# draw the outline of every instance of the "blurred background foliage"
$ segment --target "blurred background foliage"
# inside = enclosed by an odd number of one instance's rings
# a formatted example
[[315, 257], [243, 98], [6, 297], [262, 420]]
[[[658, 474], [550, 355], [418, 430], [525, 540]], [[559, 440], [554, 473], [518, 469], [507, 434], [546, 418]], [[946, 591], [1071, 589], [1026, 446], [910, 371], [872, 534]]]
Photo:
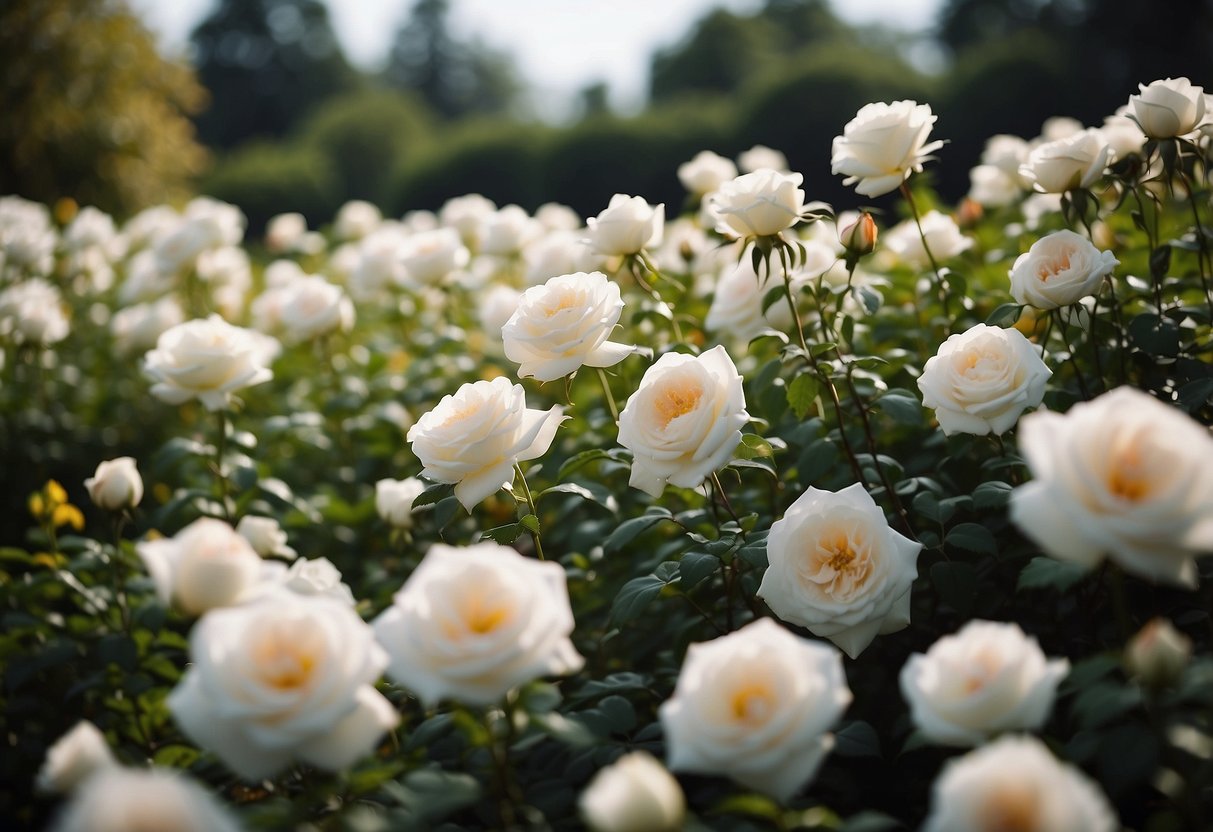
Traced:
[[780, 149], [805, 176], [811, 197], [848, 205], [856, 199], [829, 171], [830, 141], [865, 102], [909, 97], [932, 103], [953, 164], [938, 169], [935, 185], [948, 200], [961, 196], [986, 137], [1005, 132], [1031, 138], [1048, 116], [1068, 115], [1094, 126], [1123, 103], [1138, 82], [1184, 74], [1200, 84], [1213, 78], [1213, 3], [1203, 0], [1128, 5], [1110, 0], [946, 0], [926, 35], [847, 25], [821, 0], [769, 0], [751, 15], [716, 9], [690, 25], [684, 38], [652, 55], [648, 109], [632, 116], [612, 113], [602, 84], [585, 88], [580, 97], [581, 114], [565, 125], [545, 124], [526, 113], [526, 87], [507, 55], [452, 31], [449, 0], [416, 0], [396, 35], [384, 69], [363, 73], [346, 61], [321, 0], [221, 0], [192, 33], [192, 71], [159, 58], [150, 35], [119, 0], [9, 0], [0, 11], [0, 59], [6, 118], [0, 128], [0, 189], [47, 202], [66, 196], [121, 213], [195, 189], [241, 205], [255, 234], [273, 213], [300, 210], [314, 226], [326, 222], [348, 198], [368, 199], [391, 213], [439, 206], [447, 198], [472, 191], [531, 209], [553, 197], [590, 216], [619, 191], [678, 206], [684, 196], [675, 174], [677, 165], [705, 147], [730, 156], [759, 142]]

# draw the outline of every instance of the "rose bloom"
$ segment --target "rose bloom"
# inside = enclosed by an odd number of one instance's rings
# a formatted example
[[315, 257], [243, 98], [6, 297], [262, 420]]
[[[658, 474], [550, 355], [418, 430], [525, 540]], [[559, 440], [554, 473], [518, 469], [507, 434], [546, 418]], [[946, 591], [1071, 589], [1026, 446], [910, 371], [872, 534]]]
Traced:
[[716, 221], [716, 231], [728, 237], [741, 238], [773, 236], [798, 223], [804, 204], [805, 194], [802, 188], [803, 176], [799, 173], [784, 174], [772, 169], [760, 169], [751, 173], [743, 174], [723, 184], [707, 198], [709, 210]]
[[0, 291], [0, 339], [9, 338], [18, 344], [27, 343], [44, 346], [62, 341], [70, 333], [70, 326], [60, 292], [56, 287], [41, 278], [34, 277]]
[[190, 665], [166, 702], [176, 722], [192, 741], [213, 752], [233, 771], [248, 782], [274, 776], [297, 760], [331, 771], [344, 770], [372, 751], [381, 737], [399, 723], [399, 714], [374, 687], [388, 661], [385, 653], [375, 641], [370, 627], [344, 601], [280, 591], [266, 593], [248, 604], [210, 612], [198, 621], [190, 635]]
[[414, 233], [403, 239], [397, 251], [397, 256], [403, 265], [405, 281], [415, 289], [438, 284], [454, 272], [467, 266], [470, 256], [457, 231], [450, 228], [436, 228], [431, 230]]
[[287, 544], [287, 534], [282, 530], [277, 520], [273, 518], [250, 515], [244, 515], [235, 528], [236, 532], [246, 539], [258, 555], [262, 557], [276, 556], [288, 560], [294, 560], [297, 556], [297, 552]]
[[1147, 138], [1140, 126], [1134, 119], [1129, 117], [1132, 109], [1129, 105], [1121, 105], [1113, 115], [1105, 117], [1103, 126], [1099, 129], [1105, 139], [1112, 148], [1115, 158], [1120, 159], [1133, 154], [1141, 153]]
[[174, 603], [190, 615], [199, 615], [214, 608], [236, 604], [250, 597], [257, 587], [262, 575], [262, 561], [247, 540], [225, 522], [211, 518], [199, 518], [172, 537], [139, 542], [135, 548], [153, 580], [157, 595], [163, 604]]
[[667, 483], [686, 488], [695, 488], [729, 460], [741, 439], [740, 428], [748, 422], [741, 376], [723, 346], [717, 346], [696, 357], [672, 352], [663, 354], [645, 373], [638, 389], [629, 399], [619, 418], [619, 442], [634, 454], [629, 484], [657, 498], [661, 495]]
[[422, 561], [394, 597], [391, 605], [372, 624], [376, 637], [390, 655], [388, 677], [412, 691], [428, 708], [447, 698], [467, 705], [486, 706], [499, 702], [510, 690], [541, 676], [574, 673], [584, 664], [569, 638], [574, 626], [564, 569], [559, 563], [529, 559], [512, 549], [491, 541], [462, 547], [432, 544]]
[[852, 699], [843, 671], [841, 655], [835, 648], [796, 636], [769, 618], [761, 618], [727, 635], [689, 647], [672, 697], [659, 707], [659, 716], [667, 739], [667, 766], [674, 771], [725, 775], [743, 785], [769, 795], [784, 803], [814, 776], [834, 742], [829, 732]]
[[204, 788], [175, 770], [167, 768], [138, 769], [112, 766], [92, 777], [73, 795], [72, 799], [50, 826], [50, 832], [135, 832], [155, 830], [159, 832], [240, 832], [241, 827], [227, 807]]
[[785, 302], [777, 302], [763, 312], [762, 303], [768, 287], [762, 287], [749, 255], [745, 255], [736, 265], [726, 269], [717, 281], [711, 302], [704, 323], [705, 330], [714, 334], [726, 335], [737, 340], [748, 340], [768, 329], [784, 330], [792, 324], [791, 314]]
[[265, 364], [266, 344], [249, 330], [231, 325], [213, 313], [209, 318], [192, 320], [167, 330], [158, 339], [156, 348], [148, 353], [144, 360], [144, 373], [154, 382], [151, 393], [169, 404], [179, 404], [196, 397], [210, 411], [226, 408], [234, 391], [270, 380], [273, 374]]
[[289, 568], [283, 569], [283, 564], [272, 564], [278, 568], [271, 573], [271, 577], [263, 577], [265, 584], [264, 591], [271, 591], [278, 586], [302, 596], [323, 596], [340, 602], [352, 608], [357, 604], [349, 586], [342, 581], [342, 574], [333, 563], [326, 558], [321, 557], [310, 559], [299, 559], [292, 563]]
[[920, 218], [922, 231], [913, 220], [904, 221], [893, 227], [885, 236], [885, 248], [905, 263], [913, 267], [924, 268], [931, 264], [921, 238], [926, 237], [926, 244], [937, 261], [949, 260], [972, 247], [973, 240], [962, 233], [952, 217], [936, 210], [930, 210]]
[[528, 245], [523, 251], [524, 281], [527, 286], [540, 285], [549, 279], [560, 275], [601, 270], [606, 258], [585, 244], [585, 232], [559, 230], [548, 232]]
[[184, 322], [184, 313], [180, 304], [174, 297], [166, 296], [152, 303], [140, 303], [117, 311], [110, 320], [110, 330], [113, 336], [115, 345], [119, 352], [125, 355], [135, 352], [144, 352], [155, 346], [159, 336], [169, 329]]
[[1011, 492], [1009, 514], [1020, 530], [1052, 557], [1094, 567], [1106, 554], [1130, 573], [1167, 584], [1193, 588], [1199, 584], [1194, 554], [1213, 551], [1213, 441], [1207, 429], [1175, 408], [1131, 387], [1121, 387], [1073, 407], [1065, 414], [1041, 411], [1021, 419], [1019, 445], [1034, 479]]
[[136, 460], [131, 457], [120, 457], [111, 460], [100, 462], [92, 478], [85, 479], [84, 484], [93, 503], [104, 510], [115, 511], [135, 507], [143, 497], [143, 483], [136, 466]]
[[611, 199], [608, 206], [596, 217], [588, 219], [586, 243], [595, 251], [606, 256], [631, 255], [648, 248], [659, 246], [664, 232], [665, 214], [665, 205], [650, 206], [642, 197], [616, 194]]
[[1029, 305], [1038, 309], [1049, 310], [1072, 304], [1097, 292], [1105, 277], [1120, 263], [1111, 252], [1101, 252], [1085, 237], [1069, 230], [1060, 230], [1047, 235], [1037, 240], [1028, 251], [1017, 258], [1010, 271], [1010, 291], [1017, 303]]
[[95, 774], [117, 764], [103, 734], [90, 722], [83, 719], [51, 746], [35, 781], [35, 788], [42, 793], [65, 794], [71, 792]]
[[738, 176], [737, 166], [730, 160], [708, 150], [702, 150], [689, 161], [680, 165], [677, 170], [679, 181], [691, 195], [702, 196], [712, 192], [725, 182], [733, 179]]
[[265, 234], [265, 245], [269, 251], [279, 253], [297, 250], [307, 232], [307, 225], [305, 217], [301, 214], [296, 212], [277, 214], [268, 221]]
[[479, 225], [477, 233], [480, 253], [490, 255], [505, 257], [516, 255], [522, 251], [524, 247], [543, 233], [543, 228], [519, 206], [511, 204], [485, 215]]
[[367, 236], [377, 228], [382, 221], [382, 215], [376, 206], [368, 202], [360, 200], [351, 200], [342, 205], [335, 219], [333, 229], [335, 236], [340, 240], [358, 240]]
[[966, 433], [977, 435], [1002, 434], [1015, 425], [1023, 411], [1040, 405], [1047, 381], [1053, 372], [1043, 362], [1036, 349], [1020, 331], [978, 324], [965, 332], [951, 335], [927, 361], [916, 383], [922, 393], [924, 406], [933, 409], [944, 434]]
[[1158, 80], [1147, 85], [1139, 84], [1140, 94], [1130, 96], [1129, 104], [1145, 135], [1158, 139], [1172, 138], [1190, 133], [1204, 120], [1206, 103], [1203, 88], [1192, 85], [1186, 77]]
[[413, 523], [413, 503], [426, 487], [422, 481], [412, 476], [404, 480], [382, 479], [375, 483], [375, 503], [377, 512], [382, 519], [398, 528], [410, 528]]
[[581, 218], [571, 207], [560, 203], [548, 202], [537, 207], [533, 218], [542, 225], [546, 231], [574, 231], [583, 225]]
[[556, 405], [545, 411], [526, 407], [524, 389], [503, 377], [463, 384], [455, 394], [446, 396], [408, 430], [407, 439], [424, 466], [422, 475], [434, 482], [455, 484], [454, 494], [468, 510], [513, 479], [513, 468], [519, 462], [537, 458], [547, 451], [563, 418], [562, 408]]
[[875, 197], [897, 189], [912, 173], [920, 171], [932, 152], [943, 146], [943, 141], [926, 141], [937, 119], [929, 105], [906, 100], [889, 103], [872, 103], [864, 106], [844, 128], [844, 134], [833, 139], [831, 165], [832, 173], [845, 176], [844, 185], [858, 184], [855, 191], [865, 196]]
[[1030, 830], [1034, 832], [1115, 832], [1120, 826], [1110, 805], [1096, 784], [1075, 767], [1058, 762], [1043, 743], [1031, 736], [1006, 736], [958, 758], [950, 759], [933, 784], [929, 813], [922, 832], [1008, 832], [1012, 830]]
[[347, 331], [353, 326], [355, 314], [353, 304], [340, 286], [330, 283], [319, 275], [308, 275], [294, 280], [282, 289], [283, 293], [278, 311], [280, 325], [287, 340], [294, 343], [299, 343], [338, 331]]
[[1148, 622], [1126, 645], [1123, 656], [1124, 666], [1133, 677], [1150, 686], [1157, 687], [1172, 684], [1180, 679], [1192, 656], [1193, 646], [1192, 640], [1173, 626], [1166, 618], [1156, 617]]
[[856, 483], [835, 493], [809, 487], [771, 527], [767, 545], [769, 565], [757, 593], [780, 619], [804, 627], [832, 642], [854, 659], [880, 634], [895, 632], [910, 622], [910, 587], [917, 574], [916, 559], [923, 546], [890, 529], [880, 508], [861, 484]]
[[466, 245], [471, 246], [475, 243], [481, 224], [486, 217], [496, 211], [496, 204], [481, 194], [467, 194], [448, 199], [439, 211], [439, 219], [442, 226], [453, 228], [458, 232]]
[[552, 278], [541, 286], [531, 287], [523, 293], [516, 309], [501, 331], [505, 355], [509, 360], [519, 364], [518, 375], [523, 378], [532, 377], [544, 382], [564, 377], [584, 366], [600, 368], [613, 366], [635, 351], [635, 347], [606, 340], [617, 325], [624, 306], [618, 285], [599, 272], [562, 275]]
[[1047, 659], [1036, 640], [1026, 635], [1017, 624], [971, 620], [958, 632], [938, 639], [925, 654], [915, 653], [907, 661], [900, 672], [900, 687], [917, 729], [930, 740], [941, 744], [957, 746], [978, 746], [997, 733], [1019, 730], [1036, 730], [1043, 726], [1052, 709], [1058, 685], [1070, 670], [1067, 659]]
[[751, 173], [765, 168], [787, 173], [789, 167], [786, 157], [782, 152], [761, 144], [757, 144], [747, 150], [740, 153], [737, 158], [737, 164], [741, 173]]
[[598, 772], [579, 798], [580, 814], [591, 832], [674, 832], [681, 829], [685, 816], [685, 798], [679, 784], [659, 762], [645, 751], [634, 751], [623, 756]]
[[1090, 128], [1069, 137], [1041, 144], [1031, 151], [1026, 162], [1020, 167], [1019, 172], [1040, 193], [1061, 193], [1078, 188], [1090, 188], [1103, 174], [1105, 169], [1113, 160], [1112, 149], [1098, 129]]

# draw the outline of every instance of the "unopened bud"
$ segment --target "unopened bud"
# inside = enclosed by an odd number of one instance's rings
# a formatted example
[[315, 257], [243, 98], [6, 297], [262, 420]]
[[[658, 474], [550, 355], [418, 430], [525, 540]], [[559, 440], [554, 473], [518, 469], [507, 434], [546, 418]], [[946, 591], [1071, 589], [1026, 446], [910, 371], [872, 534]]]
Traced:
[[877, 227], [871, 214], [863, 211], [856, 220], [842, 229], [839, 234], [840, 241], [848, 253], [855, 256], [861, 256], [874, 251], [878, 235]]
[[1163, 618], [1153, 618], [1133, 637], [1125, 648], [1124, 657], [1125, 665], [1129, 673], [1150, 687], [1164, 687], [1178, 680], [1189, 660], [1192, 652], [1192, 642], [1187, 636], [1175, 629], [1169, 621]]
[[966, 197], [959, 205], [957, 213], [957, 225], [962, 228], [970, 228], [976, 225], [981, 219], [984, 213], [982, 205], [973, 199]]

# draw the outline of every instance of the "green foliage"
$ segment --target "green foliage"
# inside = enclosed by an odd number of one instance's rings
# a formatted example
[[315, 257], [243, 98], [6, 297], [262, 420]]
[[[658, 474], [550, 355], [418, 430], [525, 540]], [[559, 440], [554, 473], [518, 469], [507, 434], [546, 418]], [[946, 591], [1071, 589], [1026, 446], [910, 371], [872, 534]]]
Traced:
[[203, 181], [203, 187], [218, 198], [237, 204], [248, 218], [250, 228], [254, 234], [275, 214], [297, 210], [307, 217], [310, 225], [315, 226], [330, 219], [341, 202], [339, 179], [331, 161], [317, 149], [307, 146], [289, 147], [273, 144], [251, 143], [220, 159]]

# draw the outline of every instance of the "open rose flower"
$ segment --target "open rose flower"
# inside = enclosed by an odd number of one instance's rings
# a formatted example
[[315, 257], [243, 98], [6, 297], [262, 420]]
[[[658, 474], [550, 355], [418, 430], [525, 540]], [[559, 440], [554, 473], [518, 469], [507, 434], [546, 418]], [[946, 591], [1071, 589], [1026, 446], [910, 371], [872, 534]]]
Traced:
[[702, 150], [693, 159], [680, 165], [677, 170], [679, 180], [689, 193], [696, 196], [702, 196], [712, 192], [725, 182], [734, 179], [738, 174], [738, 169], [732, 161], [709, 150]]
[[88, 779], [49, 827], [50, 832], [132, 832], [136, 830], [158, 830], [165, 832], [239, 832], [242, 828], [227, 806], [206, 789], [174, 769], [159, 767], [148, 769], [128, 768], [114, 765]]
[[417, 695], [428, 708], [447, 698], [469, 705], [491, 705], [501, 700], [511, 689], [541, 676], [570, 673], [579, 670], [584, 662], [569, 638], [574, 626], [564, 568], [556, 562], [528, 559], [514, 550], [490, 541], [464, 547], [434, 544], [383, 613], [373, 623], [375, 634], [390, 656], [388, 676]]
[[249, 598], [256, 588], [262, 576], [262, 561], [247, 539], [222, 520], [210, 518], [199, 518], [172, 537], [136, 543], [136, 550], [152, 578], [159, 598], [165, 604], [172, 602], [189, 614], [198, 615], [215, 608], [236, 604]]
[[724, 183], [708, 197], [709, 212], [716, 220], [716, 230], [727, 237], [746, 238], [774, 236], [796, 224], [804, 207], [805, 193], [802, 188], [803, 176], [799, 173], [782, 173], [772, 169], [761, 169], [744, 174]]
[[852, 699], [843, 671], [841, 655], [835, 648], [796, 636], [769, 618], [761, 618], [723, 637], [689, 646], [673, 695], [658, 710], [667, 741], [667, 765], [674, 771], [725, 775], [742, 784], [785, 802], [814, 776], [834, 742], [829, 732]]
[[404, 280], [415, 289], [438, 284], [454, 272], [467, 266], [470, 256], [458, 232], [451, 228], [436, 228], [431, 230], [418, 232], [403, 238], [397, 251], [397, 256], [404, 269]]
[[942, 637], [924, 654], [912, 654], [900, 673], [900, 688], [910, 707], [913, 723], [926, 737], [940, 744], [975, 747], [1000, 732], [1039, 729], [1051, 713], [1057, 686], [1070, 670], [1066, 659], [1047, 659], [1035, 639], [1027, 636], [1017, 624], [974, 620], [952, 635]]
[[399, 528], [410, 528], [413, 523], [413, 503], [426, 487], [422, 481], [413, 476], [404, 480], [384, 479], [377, 481], [375, 485], [375, 504], [378, 515], [393, 526]]
[[1206, 101], [1203, 88], [1192, 85], [1187, 77], [1157, 80], [1147, 85], [1139, 84], [1140, 94], [1130, 96], [1129, 105], [1143, 132], [1151, 138], [1164, 139], [1185, 135], [1196, 129], [1205, 118]]
[[828, 639], [855, 659], [879, 633], [892, 633], [908, 625], [910, 618], [910, 587], [917, 574], [916, 559], [923, 546], [890, 529], [883, 513], [863, 486], [857, 483], [835, 493], [809, 487], [788, 509], [783, 518], [772, 524], [767, 543], [769, 565], [757, 593], [778, 617]]
[[1040, 405], [1051, 372], [1026, 337], [1017, 330], [977, 324], [963, 333], [951, 335], [927, 361], [916, 383], [922, 392], [924, 406], [933, 409], [944, 434], [966, 433], [977, 435], [1002, 434], [1015, 425], [1023, 411]]
[[607, 256], [636, 254], [642, 250], [659, 247], [664, 232], [665, 214], [664, 203], [653, 207], [641, 197], [615, 194], [607, 207], [596, 217], [587, 219], [588, 233], [586, 241], [593, 250]]
[[1097, 292], [1104, 279], [1120, 263], [1112, 253], [1099, 250], [1083, 236], [1068, 230], [1059, 230], [1039, 239], [1027, 251], [1016, 259], [1010, 272], [1010, 292], [1017, 303], [1029, 305], [1037, 309], [1048, 310], [1070, 305]]
[[663, 354], [645, 373], [636, 392], [631, 397], [619, 417], [619, 442], [634, 454], [629, 484], [655, 497], [660, 497], [667, 483], [686, 488], [695, 488], [729, 460], [741, 439], [740, 428], [748, 422], [741, 376], [723, 346], [717, 346], [696, 357], [672, 352]]
[[844, 185], [858, 184], [855, 189], [861, 196], [876, 197], [897, 189], [912, 173], [920, 171], [932, 152], [943, 145], [943, 141], [926, 142], [937, 119], [929, 105], [906, 100], [889, 103], [872, 103], [864, 106], [844, 128], [843, 135], [833, 139], [831, 165], [832, 173], [845, 176]]
[[1020, 167], [1019, 172], [1039, 193], [1060, 193], [1079, 188], [1090, 188], [1103, 174], [1105, 169], [1113, 160], [1113, 153], [1106, 139], [1098, 129], [1090, 128], [1071, 136], [1039, 145], [1031, 151], [1026, 162]]
[[407, 439], [424, 467], [421, 475], [435, 482], [455, 484], [454, 494], [468, 510], [492, 493], [512, 481], [514, 466], [519, 462], [537, 458], [547, 451], [563, 418], [561, 406], [554, 406], [547, 411], [526, 408], [524, 388], [502, 377], [465, 384], [452, 395], [447, 395], [408, 430]]
[[196, 397], [210, 411], [227, 408], [235, 391], [270, 380], [273, 374], [267, 365], [267, 342], [252, 331], [229, 324], [214, 313], [209, 318], [191, 320], [165, 331], [158, 340], [156, 348], [147, 354], [144, 361], [144, 373], [154, 382], [151, 393], [169, 404], [179, 404]]
[[580, 812], [591, 832], [675, 832], [682, 829], [685, 813], [685, 797], [679, 784], [657, 760], [644, 751], [634, 751], [623, 756], [597, 773], [579, 799]]
[[1106, 555], [1132, 574], [1172, 585], [1193, 588], [1199, 583], [1194, 555], [1213, 551], [1213, 440], [1207, 429], [1175, 408], [1133, 388], [1121, 387], [1087, 402], [1075, 404], [1065, 415], [1041, 410], [1020, 420], [1020, 447], [1034, 479], [1011, 492], [1009, 514], [1020, 530], [1053, 557], [1093, 567]]
[[190, 633], [190, 666], [166, 702], [176, 722], [192, 741], [216, 754], [228, 768], [249, 782], [273, 776], [297, 760], [331, 771], [344, 770], [371, 752], [383, 734], [400, 722], [398, 712], [374, 687], [388, 661], [367, 624], [343, 601], [277, 590], [246, 604], [207, 613]]
[[354, 323], [355, 312], [352, 302], [340, 286], [330, 283], [319, 275], [306, 275], [293, 280], [283, 288], [278, 310], [278, 320], [287, 340], [298, 343], [338, 331], [348, 331]]
[[635, 347], [607, 340], [618, 323], [624, 306], [618, 286], [600, 272], [563, 275], [551, 278], [541, 286], [531, 287], [524, 292], [515, 311], [500, 331], [506, 357], [519, 365], [519, 377], [533, 377], [540, 381], [551, 381], [571, 374], [582, 366], [597, 367], [613, 366], [635, 351]]
[[948, 762], [932, 787], [930, 809], [922, 832], [1008, 832], [1012, 830], [1031, 830], [1037, 832], [1113, 832], [1121, 827], [1106, 798], [1095, 783], [1075, 767], [1060, 763], [1042, 742], [1032, 737], [1007, 736]]
[[82, 720], [52, 745], [35, 780], [35, 787], [39, 792], [53, 794], [69, 794], [94, 775], [118, 764], [103, 735], [92, 722]]

